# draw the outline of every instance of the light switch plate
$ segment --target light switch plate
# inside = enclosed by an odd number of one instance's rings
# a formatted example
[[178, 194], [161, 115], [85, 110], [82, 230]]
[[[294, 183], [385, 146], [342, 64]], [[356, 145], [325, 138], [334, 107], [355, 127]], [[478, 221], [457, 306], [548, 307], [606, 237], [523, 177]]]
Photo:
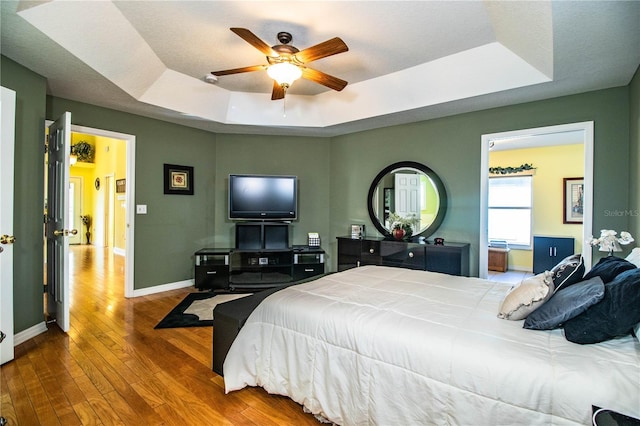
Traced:
[[147, 205], [136, 205], [136, 213], [139, 214], [147, 214]]

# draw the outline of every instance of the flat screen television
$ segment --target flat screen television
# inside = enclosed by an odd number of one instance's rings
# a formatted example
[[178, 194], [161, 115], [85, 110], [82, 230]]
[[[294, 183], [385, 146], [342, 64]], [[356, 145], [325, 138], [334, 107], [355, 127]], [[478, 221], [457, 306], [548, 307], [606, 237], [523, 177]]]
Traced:
[[247, 175], [233, 174], [229, 176], [228, 201], [230, 219], [259, 220], [297, 220], [297, 177], [293, 176], [259, 175]]

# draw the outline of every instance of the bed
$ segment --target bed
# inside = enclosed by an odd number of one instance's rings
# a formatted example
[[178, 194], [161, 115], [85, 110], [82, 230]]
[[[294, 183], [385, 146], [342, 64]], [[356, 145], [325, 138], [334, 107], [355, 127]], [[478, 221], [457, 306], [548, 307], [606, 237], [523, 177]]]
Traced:
[[365, 266], [325, 276], [315, 281], [289, 287], [271, 294], [251, 314], [231, 346], [224, 362], [224, 380], [227, 393], [249, 386], [261, 386], [268, 392], [288, 396], [321, 419], [343, 425], [410, 425], [591, 424], [592, 406], [602, 407], [640, 418], [640, 343], [631, 335], [592, 345], [580, 345], [566, 341], [561, 329], [545, 331], [523, 329], [523, 322], [499, 319], [496, 314], [511, 285], [486, 280], [383, 266]]

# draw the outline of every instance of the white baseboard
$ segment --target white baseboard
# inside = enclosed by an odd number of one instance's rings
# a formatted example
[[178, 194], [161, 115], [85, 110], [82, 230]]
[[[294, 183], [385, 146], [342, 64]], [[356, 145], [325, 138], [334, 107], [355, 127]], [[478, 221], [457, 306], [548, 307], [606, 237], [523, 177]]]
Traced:
[[117, 255], [124, 256], [126, 255], [126, 251], [124, 248], [114, 247], [113, 250], [113, 254]]
[[133, 297], [137, 297], [149, 295], [163, 292], [173, 290], [179, 289], [187, 287], [194, 286], [194, 279], [171, 283], [139, 289], [133, 291]]
[[525, 272], [533, 273], [530, 266], [510, 266], [509, 265], [508, 270], [512, 271]]
[[14, 335], [14, 346], [21, 344], [34, 337], [47, 331], [48, 329], [44, 321], [31, 327], [18, 333], [19, 334]]

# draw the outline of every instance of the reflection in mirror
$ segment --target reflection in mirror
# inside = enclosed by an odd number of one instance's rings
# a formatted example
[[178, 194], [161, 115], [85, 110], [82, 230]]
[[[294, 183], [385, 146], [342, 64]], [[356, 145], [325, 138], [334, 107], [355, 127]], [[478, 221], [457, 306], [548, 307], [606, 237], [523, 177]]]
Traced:
[[380, 172], [371, 185], [368, 198], [369, 204], [369, 213], [372, 221], [378, 230], [386, 236], [391, 235], [393, 224], [399, 222], [409, 223], [413, 235], [427, 237], [433, 233], [442, 222], [446, 209], [447, 200], [444, 186], [438, 176], [428, 167], [419, 163], [411, 162], [399, 162], [391, 165]]

